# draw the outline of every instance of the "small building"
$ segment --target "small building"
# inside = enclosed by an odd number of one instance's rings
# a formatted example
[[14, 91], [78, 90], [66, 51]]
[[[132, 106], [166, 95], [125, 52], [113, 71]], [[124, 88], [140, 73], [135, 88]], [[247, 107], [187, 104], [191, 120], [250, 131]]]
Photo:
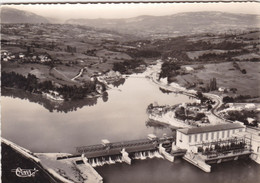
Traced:
[[185, 67], [185, 71], [190, 72], [194, 71], [194, 69], [192, 67], [188, 66], [187, 66]]
[[8, 54], [9, 56], [9, 52], [6, 50], [1, 50], [1, 55], [7, 56]]
[[23, 53], [19, 53], [19, 58], [25, 58], [25, 55]]
[[248, 103], [250, 104], [246, 104], [245, 107], [247, 110], [255, 110], [256, 109], [256, 105], [252, 103]]
[[221, 124], [212, 126], [208, 126], [192, 128], [187, 128], [179, 129], [177, 130], [176, 141], [176, 146], [182, 149], [187, 149], [188, 153], [189, 152], [191, 151], [195, 153], [198, 152], [198, 145], [204, 143], [208, 143], [221, 140], [227, 140], [233, 138], [233, 134], [245, 131], [245, 126], [241, 124], [237, 123], [227, 123], [225, 124]]
[[157, 138], [157, 136], [153, 134], [148, 134], [148, 139], [151, 140], [156, 140]]
[[218, 90], [220, 92], [224, 92], [225, 90], [225, 88], [223, 87], [219, 87]]

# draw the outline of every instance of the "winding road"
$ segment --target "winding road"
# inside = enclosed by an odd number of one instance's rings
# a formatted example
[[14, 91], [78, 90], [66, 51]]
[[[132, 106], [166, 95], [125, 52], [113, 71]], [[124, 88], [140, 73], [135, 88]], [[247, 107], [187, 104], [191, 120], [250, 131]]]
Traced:
[[[177, 87], [179, 85], [175, 83], [176, 85], [176, 87], [173, 86], [174, 85], [169, 85], [158, 81], [158, 77], [159, 70], [161, 63], [158, 63], [154, 68], [158, 67], [156, 71], [151, 72], [149, 76], [148, 76], [152, 81], [160, 87], [167, 90], [179, 93], [181, 93], [188, 96], [196, 97], [196, 94], [197, 92], [193, 90], [188, 90], [182, 87]], [[210, 112], [216, 117], [220, 120], [224, 122], [227, 122], [232, 123], [234, 122], [226, 119], [225, 119], [217, 114], [217, 111], [219, 107], [223, 104], [221, 97], [215, 94], [209, 93], [203, 93], [204, 96], [216, 102], [215, 103], [213, 106], [213, 107]]]

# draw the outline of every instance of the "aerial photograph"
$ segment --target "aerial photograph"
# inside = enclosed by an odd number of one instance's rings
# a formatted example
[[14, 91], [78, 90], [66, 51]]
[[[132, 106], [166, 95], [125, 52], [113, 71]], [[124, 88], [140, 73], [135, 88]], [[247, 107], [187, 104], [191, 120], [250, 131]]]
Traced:
[[0, 4], [1, 60], [1, 182], [6, 183], [232, 183], [260, 183], [260, 2], [201, 3], [166, 2], [162, 3], [112, 3], [16, 4]]

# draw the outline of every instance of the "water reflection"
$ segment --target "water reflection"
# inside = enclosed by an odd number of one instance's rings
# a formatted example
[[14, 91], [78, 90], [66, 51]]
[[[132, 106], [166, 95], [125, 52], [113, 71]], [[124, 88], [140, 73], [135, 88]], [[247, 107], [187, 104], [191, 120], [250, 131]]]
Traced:
[[107, 102], [108, 100], [108, 93], [106, 92], [104, 92], [102, 96], [102, 98], [103, 102]]
[[[124, 84], [115, 89], [107, 90], [108, 94], [102, 97], [82, 100], [76, 102], [72, 102], [61, 104], [56, 104], [55, 108], [49, 100], [43, 98], [39, 99], [37, 95], [33, 95], [19, 91], [17, 92], [6, 91], [4, 95], [12, 97], [2, 97], [2, 136], [14, 142], [35, 152], [64, 152], [75, 153], [75, 147], [100, 143], [102, 139], [107, 139], [113, 142], [146, 138], [148, 134], [153, 133], [159, 137], [166, 133], [167, 134], [172, 133], [172, 130], [168, 128], [158, 128], [144, 125], [147, 119], [146, 109], [149, 104], [156, 102], [160, 105], [172, 105], [184, 102], [189, 102], [193, 101], [184, 95], [168, 94], [163, 94], [155, 84], [148, 79], [144, 78], [127, 78]], [[21, 100], [20, 98], [28, 99], [29, 100]], [[19, 98], [10, 98], [18, 96]]]
[[[85, 98], [80, 100], [64, 101], [53, 101], [46, 98], [41, 95], [37, 94], [33, 94], [22, 90], [12, 89], [2, 88], [2, 96], [5, 96], [15, 98], [25, 99], [30, 101], [31, 102], [36, 103], [41, 105], [45, 108], [50, 112], [54, 112], [54, 111], [67, 113], [70, 112], [75, 111], [85, 106], [93, 106], [97, 104], [97, 102], [98, 96], [94, 96], [87, 98]], [[121, 79], [112, 83], [113, 86], [118, 87], [124, 84], [125, 82], [125, 78], [121, 78]], [[109, 93], [105, 92], [101, 95], [103, 102], [107, 102], [108, 100], [108, 94]]]
[[122, 78], [112, 83], [113, 86], [115, 87], [119, 87], [119, 86], [124, 84], [125, 82], [125, 78]]
[[161, 88], [159, 88], [161, 92], [166, 94], [173, 93], [173, 91], [167, 90], [160, 87]]
[[166, 160], [156, 159], [157, 158], [148, 160], [150, 159], [144, 161], [140, 160], [134, 160], [131, 166], [123, 163], [121, 165], [120, 163], [113, 165], [98, 167], [96, 169], [101, 176], [104, 177], [104, 182], [109, 183], [122, 183], [120, 182], [129, 183], [194, 183], [253, 183], [260, 182], [260, 178], [259, 176], [260, 170], [260, 166], [256, 164], [256, 163], [249, 159], [242, 160], [222, 163], [214, 165], [211, 173], [206, 173], [201, 170], [193, 165], [180, 158], [175, 159], [174, 164]]
[[[60, 101], [62, 102], [57, 101], [53, 101], [43, 97], [42, 95], [36, 94], [32, 94], [28, 92], [21, 90], [12, 89], [8, 89], [2, 88], [2, 96], [5, 96], [15, 98], [25, 99], [30, 101], [31, 102], [36, 103], [41, 105], [45, 108], [50, 112], [54, 112], [54, 111], [58, 112], [62, 112], [66, 113], [70, 112], [75, 111], [85, 106], [93, 106], [97, 104], [97, 101], [98, 97], [85, 98], [80, 100], [66, 101]], [[108, 100], [108, 93], [107, 95], [106, 91], [102, 97], [104, 102], [107, 102]]]

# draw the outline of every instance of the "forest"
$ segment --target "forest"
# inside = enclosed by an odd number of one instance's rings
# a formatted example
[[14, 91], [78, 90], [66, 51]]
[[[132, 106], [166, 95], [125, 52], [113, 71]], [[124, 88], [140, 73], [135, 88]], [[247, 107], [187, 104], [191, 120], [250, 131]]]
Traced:
[[63, 96], [64, 100], [73, 100], [82, 99], [86, 97], [88, 95], [92, 93], [96, 92], [96, 85], [97, 83], [101, 85], [103, 89], [105, 92], [105, 88], [104, 84], [98, 82], [97, 80], [93, 81], [86, 82], [83, 86], [75, 86], [77, 85], [72, 86], [64, 85], [60, 87], [55, 86], [51, 81], [47, 81], [39, 82], [37, 78], [34, 75], [30, 74], [26, 77], [22, 75], [18, 74], [14, 72], [9, 73], [5, 72], [2, 72], [2, 83], [1, 87], [6, 87], [13, 88], [22, 89], [31, 93], [35, 93], [42, 94], [42, 92], [47, 92], [51, 90], [53, 91], [57, 91], [59, 94]]

